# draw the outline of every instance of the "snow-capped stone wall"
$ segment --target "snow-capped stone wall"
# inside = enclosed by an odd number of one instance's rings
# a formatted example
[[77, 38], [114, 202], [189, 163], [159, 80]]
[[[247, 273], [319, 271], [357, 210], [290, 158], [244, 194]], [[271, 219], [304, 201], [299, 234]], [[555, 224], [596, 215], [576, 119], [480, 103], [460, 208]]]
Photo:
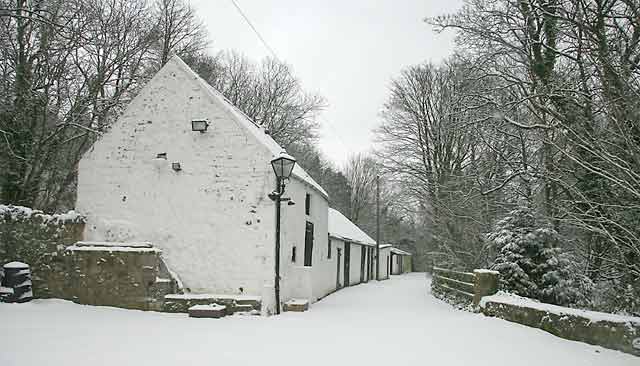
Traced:
[[29, 264], [32, 274], [33, 291], [35, 297], [44, 298], [54, 297], [67, 298], [66, 293], [67, 273], [65, 269], [64, 254], [64, 248], [69, 245], [81, 240], [85, 222], [85, 218], [72, 211], [65, 214], [49, 215], [42, 212], [25, 207], [0, 205], [0, 265], [14, 261], [19, 261]]
[[506, 293], [499, 293], [492, 296], [484, 297], [480, 303], [482, 311], [485, 315], [497, 317], [532, 327], [541, 329], [560, 337], [622, 351], [640, 356], [640, 318], [636, 317], [624, 316], [569, 308], [543, 303], [530, 299]]

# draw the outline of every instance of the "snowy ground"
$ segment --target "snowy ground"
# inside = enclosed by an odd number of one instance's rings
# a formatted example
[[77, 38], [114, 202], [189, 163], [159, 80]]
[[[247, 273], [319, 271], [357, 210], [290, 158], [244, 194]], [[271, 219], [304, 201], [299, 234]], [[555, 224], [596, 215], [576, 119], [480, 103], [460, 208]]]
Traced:
[[345, 289], [313, 305], [307, 313], [286, 313], [279, 317], [270, 318], [233, 316], [222, 319], [191, 319], [182, 314], [167, 314], [78, 305], [60, 300], [40, 300], [25, 304], [0, 304], [0, 366], [56, 365], [74, 366], [81, 365], [236, 365], [436, 365], [457, 366], [544, 365], [601, 365], [605, 366], [640, 365], [640, 358], [619, 352], [561, 339], [539, 330], [476, 314], [458, 311], [429, 295], [424, 274], [408, 274], [377, 283], [373, 282]]

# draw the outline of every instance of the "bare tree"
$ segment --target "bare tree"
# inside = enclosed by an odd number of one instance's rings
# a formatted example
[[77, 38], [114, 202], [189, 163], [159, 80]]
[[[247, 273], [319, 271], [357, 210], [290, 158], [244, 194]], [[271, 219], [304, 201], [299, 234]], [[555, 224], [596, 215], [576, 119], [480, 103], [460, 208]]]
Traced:
[[182, 57], [194, 55], [203, 51], [208, 45], [208, 35], [203, 23], [197, 16], [193, 7], [186, 0], [155, 0], [154, 9], [157, 23], [155, 26], [157, 55], [160, 66], [164, 65], [172, 54], [176, 54]]

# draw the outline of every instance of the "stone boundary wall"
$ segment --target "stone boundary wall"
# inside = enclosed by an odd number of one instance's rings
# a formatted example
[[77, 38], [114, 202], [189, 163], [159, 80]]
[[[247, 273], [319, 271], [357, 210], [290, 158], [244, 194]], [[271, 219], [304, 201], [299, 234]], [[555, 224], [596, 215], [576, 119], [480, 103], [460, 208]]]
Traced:
[[84, 217], [72, 211], [66, 214], [50, 215], [26, 207], [0, 205], [0, 266], [13, 261], [28, 263], [32, 274], [33, 293], [35, 298], [60, 298], [83, 304], [113, 306], [125, 308], [145, 310], [163, 310], [164, 295], [181, 292], [179, 284], [162, 260], [160, 251], [154, 248], [148, 243], [82, 243], [85, 221]]
[[499, 280], [499, 272], [481, 269], [470, 272], [464, 272], [446, 269], [438, 267], [434, 267], [431, 285], [432, 292], [435, 296], [448, 302], [463, 306], [472, 304], [477, 306], [483, 296], [491, 295], [497, 292]]
[[31, 270], [34, 296], [38, 298], [57, 298], [70, 299], [67, 289], [68, 274], [65, 261], [65, 248], [70, 245], [82, 239], [85, 221], [83, 217], [72, 211], [66, 214], [50, 215], [26, 207], [0, 205], [0, 266], [9, 262], [17, 261], [29, 264]]
[[567, 308], [538, 302], [534, 300], [508, 294], [500, 293], [496, 295], [484, 297], [480, 303], [481, 310], [485, 315], [499, 318], [543, 330], [562, 338], [600, 346], [640, 356], [640, 317], [625, 317], [611, 314]]
[[82, 304], [119, 307], [131, 309], [163, 311], [164, 295], [178, 292], [178, 284], [166, 267], [161, 257], [161, 251], [155, 248], [149, 243], [117, 243], [79, 242], [66, 248], [65, 258], [66, 268], [68, 275], [66, 296], [74, 301]]

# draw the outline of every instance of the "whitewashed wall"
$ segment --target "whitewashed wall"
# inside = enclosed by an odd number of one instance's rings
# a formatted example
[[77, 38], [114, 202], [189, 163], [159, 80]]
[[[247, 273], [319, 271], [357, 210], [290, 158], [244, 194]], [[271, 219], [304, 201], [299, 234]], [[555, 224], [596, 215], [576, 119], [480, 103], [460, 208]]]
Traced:
[[[249, 133], [230, 118], [226, 110], [202, 90], [200, 83], [173, 58], [133, 101], [109, 133], [105, 134], [84, 157], [79, 165], [79, 176], [77, 210], [88, 217], [85, 236], [89, 240], [130, 241], [150, 241], [160, 248], [171, 269], [178, 273], [185, 286], [196, 292], [239, 293], [242, 286], [244, 293], [260, 295], [265, 283], [273, 283], [274, 204], [266, 196], [276, 186], [269, 162], [273, 155]], [[212, 124], [206, 133], [192, 132], [190, 120], [206, 117]], [[171, 162], [180, 162], [183, 170], [177, 173], [171, 169]], [[167, 153], [168, 160], [155, 159], [157, 153]]]
[[[282, 217], [281, 264], [281, 278], [282, 302], [292, 298], [307, 298], [311, 301], [315, 301], [326, 294], [331, 282], [335, 280], [335, 275], [327, 271], [326, 261], [326, 255], [328, 224], [328, 201], [323, 195], [311, 186], [297, 180], [293, 179], [286, 186], [285, 196], [294, 200], [295, 205], [290, 206], [283, 202], [281, 213]], [[312, 267], [310, 271], [310, 281], [304, 280], [299, 276], [306, 271], [298, 267], [304, 267], [305, 238], [306, 221], [314, 223], [314, 237], [312, 261]], [[311, 195], [310, 215], [305, 214], [305, 198], [307, 193]], [[292, 253], [294, 245], [296, 249], [296, 261], [292, 263]]]
[[390, 257], [390, 247], [385, 247], [387, 248], [381, 248], [380, 251], [380, 279], [388, 279], [389, 277], [389, 270], [388, 272], [389, 267], [387, 264]]

